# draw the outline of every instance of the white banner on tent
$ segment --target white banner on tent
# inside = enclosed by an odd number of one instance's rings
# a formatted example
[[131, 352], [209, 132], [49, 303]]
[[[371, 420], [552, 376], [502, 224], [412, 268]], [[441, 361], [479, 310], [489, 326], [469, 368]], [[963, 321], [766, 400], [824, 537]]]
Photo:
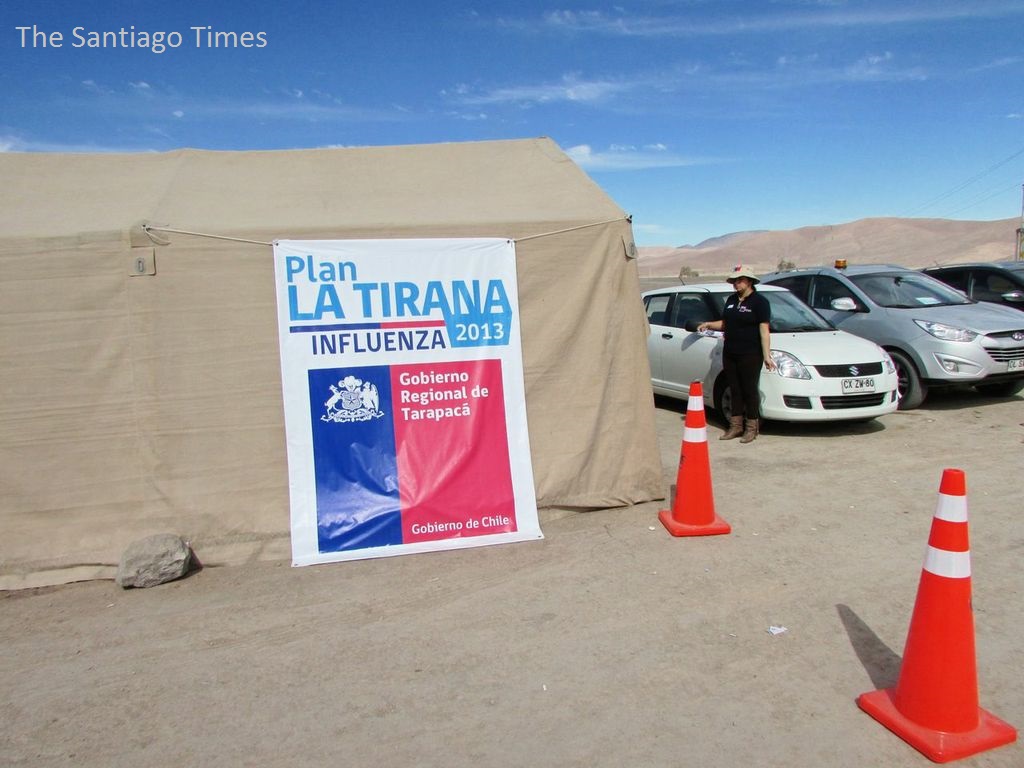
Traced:
[[514, 243], [502, 238], [274, 242], [274, 250], [290, 492], [293, 565], [305, 565], [543, 538], [538, 521], [527, 430]]

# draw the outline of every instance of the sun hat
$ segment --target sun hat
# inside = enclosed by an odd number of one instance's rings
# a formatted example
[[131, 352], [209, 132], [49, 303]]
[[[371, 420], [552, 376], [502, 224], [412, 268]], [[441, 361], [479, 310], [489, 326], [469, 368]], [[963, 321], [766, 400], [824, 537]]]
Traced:
[[741, 277], [745, 277], [751, 280], [752, 284], [756, 285], [759, 281], [758, 278], [750, 268], [744, 265], [736, 265], [731, 272], [726, 278], [726, 282], [731, 284], [737, 279]]

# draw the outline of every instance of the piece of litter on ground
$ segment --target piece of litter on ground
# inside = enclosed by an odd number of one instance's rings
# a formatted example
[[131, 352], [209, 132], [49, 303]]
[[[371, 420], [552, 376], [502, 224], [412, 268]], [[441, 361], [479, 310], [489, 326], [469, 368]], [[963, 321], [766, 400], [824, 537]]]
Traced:
[[545, 691], [547, 691], [547, 687], [546, 684], [542, 684], [542, 689]]
[[658, 529], [654, 526], [649, 526], [648, 530], [649, 529], [651, 531], [655, 531]]
[[772, 636], [777, 635], [787, 632], [787, 627], [771, 625], [768, 629], [768, 631]]

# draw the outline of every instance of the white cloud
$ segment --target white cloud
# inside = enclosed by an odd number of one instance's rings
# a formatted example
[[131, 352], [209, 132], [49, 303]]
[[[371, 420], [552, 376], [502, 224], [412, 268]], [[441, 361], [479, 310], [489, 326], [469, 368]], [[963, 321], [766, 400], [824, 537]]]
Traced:
[[821, 28], [842, 28], [874, 26], [907, 25], [977, 18], [1000, 18], [1024, 15], [1024, 5], [1018, 0], [975, 0], [971, 2], [907, 6], [901, 7], [896, 5], [853, 8], [831, 2], [819, 3], [820, 9], [787, 12], [783, 11], [757, 16], [745, 14], [710, 16], [667, 14], [662, 16], [612, 15], [598, 11], [557, 10], [544, 14], [540, 22], [501, 22], [504, 26], [536, 31], [547, 30], [633, 37], [683, 37], [743, 35]]
[[874, 54], [868, 55], [846, 67], [842, 71], [846, 79], [854, 81], [896, 81], [919, 80], [928, 79], [925, 71], [920, 68], [901, 69], [893, 67], [894, 56], [890, 51], [883, 54]]
[[460, 112], [450, 111], [445, 113], [448, 117], [469, 122], [476, 122], [489, 120], [487, 113], [481, 112]]
[[252, 117], [275, 120], [370, 121], [391, 121], [403, 119], [397, 110], [385, 111], [331, 103], [319, 104], [311, 103], [307, 100], [283, 102], [273, 101], [254, 102], [228, 99], [212, 99], [192, 102], [188, 104], [190, 113], [205, 116], [228, 117]]
[[91, 79], [88, 79], [81, 81], [82, 88], [87, 92], [94, 94], [105, 95], [113, 94], [113, 91], [100, 85], [95, 81]]
[[551, 83], [502, 87], [475, 93], [465, 85], [458, 86], [454, 91], [455, 99], [462, 103], [475, 105], [492, 104], [517, 104], [526, 106], [530, 105], [563, 102], [582, 104], [602, 103], [634, 88], [635, 84], [625, 81], [616, 81], [605, 79], [586, 80], [574, 75], [564, 75], [559, 82]]
[[253, 119], [292, 121], [316, 121], [393, 122], [409, 119], [398, 106], [382, 109], [353, 106], [320, 91], [313, 99], [303, 89], [288, 88], [269, 95], [260, 100], [194, 96], [172, 89], [152, 85], [144, 81], [131, 82], [117, 90], [109, 89], [91, 80], [84, 80], [81, 84], [86, 93], [80, 100], [89, 99], [88, 105], [83, 101], [81, 108], [95, 108], [92, 102], [98, 102], [107, 114], [130, 113], [152, 121], [172, 115], [176, 118], [183, 117], [186, 112], [195, 119]]
[[929, 76], [927, 70], [921, 67], [903, 67], [893, 53], [887, 52], [880, 54], [869, 54], [847, 63], [822, 64], [818, 55], [777, 58], [773, 67], [763, 68], [744, 66], [729, 70], [707, 70], [692, 82], [694, 87], [715, 88], [720, 89], [740, 86], [744, 87], [770, 89], [795, 88], [843, 83], [878, 82], [906, 82], [927, 80]]
[[801, 56], [785, 55], [779, 56], [776, 60], [776, 66], [780, 68], [791, 67], [804, 67], [816, 64], [820, 58], [818, 54], [808, 54]]
[[592, 171], [627, 171], [659, 168], [682, 167], [725, 163], [730, 161], [722, 158], [706, 157], [686, 157], [669, 152], [663, 144], [648, 145], [641, 150], [631, 146], [612, 145], [603, 151], [595, 151], [590, 145], [582, 144], [564, 149], [568, 156], [584, 169]]
[[1005, 57], [970, 68], [965, 71], [972, 73], [984, 72], [995, 69], [999, 69], [1018, 64], [1024, 61], [1024, 57], [1014, 56], [1016, 57]]
[[597, 108], [636, 113], [662, 109], [669, 103], [666, 99], [670, 94], [699, 93], [727, 93], [731, 99], [745, 92], [765, 91], [825, 86], [839, 83], [898, 82], [924, 81], [929, 78], [928, 70], [919, 66], [908, 67], [891, 51], [870, 53], [853, 60], [824, 62], [821, 55], [813, 53], [796, 56], [780, 56], [760, 68], [749, 61], [728, 62], [723, 66], [682, 63], [657, 71], [637, 72], [615, 76], [588, 78], [576, 73], [563, 75], [559, 81], [494, 87], [461, 84], [440, 92], [448, 101], [471, 108], [493, 105], [526, 108], [557, 104]]
[[72, 143], [52, 142], [21, 138], [17, 136], [8, 135], [0, 137], [0, 152], [40, 152], [63, 153], [123, 153], [154, 152], [158, 150], [144, 146], [115, 146], [85, 143]]
[[634, 221], [632, 225], [635, 232], [641, 233], [647, 235], [654, 235], [675, 234], [677, 230], [661, 224], [651, 223], [645, 224]]

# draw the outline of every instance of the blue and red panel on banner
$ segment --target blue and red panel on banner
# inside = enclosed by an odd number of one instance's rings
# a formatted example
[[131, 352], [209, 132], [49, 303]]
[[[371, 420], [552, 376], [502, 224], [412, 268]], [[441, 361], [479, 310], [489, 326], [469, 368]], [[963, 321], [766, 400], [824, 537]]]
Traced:
[[311, 412], [323, 411], [312, 423], [319, 551], [328, 552], [512, 532], [517, 528], [509, 460], [500, 360], [312, 370], [308, 372]]

